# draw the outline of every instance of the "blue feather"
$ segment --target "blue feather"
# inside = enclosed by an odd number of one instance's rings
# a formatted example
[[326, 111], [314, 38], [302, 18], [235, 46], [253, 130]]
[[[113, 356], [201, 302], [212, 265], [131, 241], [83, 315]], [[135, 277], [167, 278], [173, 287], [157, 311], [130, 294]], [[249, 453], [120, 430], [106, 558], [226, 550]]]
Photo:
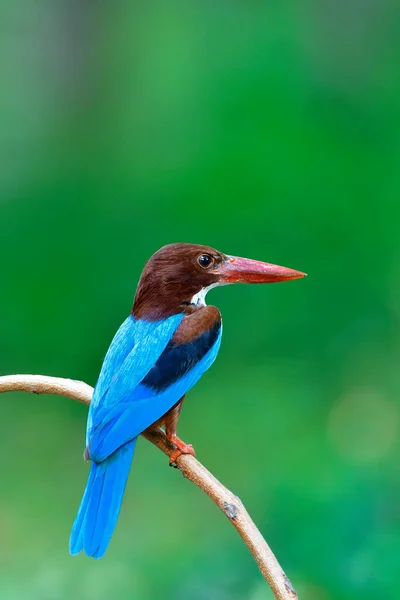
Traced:
[[174, 406], [178, 400], [190, 390], [215, 360], [221, 343], [222, 330], [220, 330], [217, 339], [212, 347], [199, 362], [182, 377], [160, 393], [140, 383], [132, 393], [131, 400], [122, 413], [114, 411], [109, 421], [112, 426], [106, 431], [102, 431], [91, 440], [90, 452], [98, 462], [111, 454], [122, 444], [135, 437], [160, 418]]
[[89, 444], [92, 433], [101, 426], [103, 426], [110, 420], [112, 411], [116, 408], [118, 413], [129, 399], [132, 392], [157, 361], [171, 339], [183, 317], [182, 313], [161, 321], [151, 322], [140, 320], [134, 320], [132, 315], [123, 323], [115, 336], [107, 353], [95, 388], [90, 406], [87, 427], [87, 444]]
[[[86, 487], [72, 530], [70, 540], [70, 552], [75, 555], [83, 549], [89, 556], [99, 558], [104, 555], [117, 521], [138, 435], [168, 412], [198, 380], [216, 358], [221, 340], [222, 328], [215, 327], [197, 338], [197, 344], [191, 343], [184, 347], [173, 344], [168, 346], [183, 317], [180, 313], [162, 321], [149, 322], [128, 317], [116, 334], [106, 355], [90, 406], [87, 427], [87, 444], [90, 457], [93, 461]], [[161, 382], [166, 377], [169, 381]]]
[[[132, 316], [127, 318], [116, 333], [104, 360], [99, 378], [94, 391], [89, 411], [87, 427], [87, 444], [91, 447], [92, 433], [101, 428], [104, 435], [115, 425], [109, 413], [116, 409], [118, 413], [124, 410], [124, 400], [153, 366], [171, 339], [183, 316], [179, 314], [160, 322], [135, 321]], [[70, 540], [70, 554], [78, 554], [83, 548], [89, 556], [100, 558], [105, 552], [117, 521], [136, 442], [135, 435], [125, 445], [122, 441], [116, 445], [113, 453], [103, 457], [102, 461], [96, 460], [92, 464], [86, 487], [72, 530]]]
[[115, 527], [119, 514], [123, 496], [136, 444], [135, 438], [119, 449], [102, 463], [92, 463], [88, 481], [72, 530], [70, 538], [70, 553], [74, 555], [79, 553], [82, 549], [90, 556], [100, 559], [105, 553]]

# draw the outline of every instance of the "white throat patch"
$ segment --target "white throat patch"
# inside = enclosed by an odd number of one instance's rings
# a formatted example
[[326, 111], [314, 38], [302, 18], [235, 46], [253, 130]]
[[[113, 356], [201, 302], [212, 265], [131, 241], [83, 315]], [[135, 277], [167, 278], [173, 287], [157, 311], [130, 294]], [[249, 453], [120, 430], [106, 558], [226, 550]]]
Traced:
[[193, 296], [190, 302], [192, 304], [199, 306], [206, 306], [205, 299], [207, 293], [212, 289], [219, 286], [224, 285], [223, 283], [217, 282], [201, 289], [198, 293]]

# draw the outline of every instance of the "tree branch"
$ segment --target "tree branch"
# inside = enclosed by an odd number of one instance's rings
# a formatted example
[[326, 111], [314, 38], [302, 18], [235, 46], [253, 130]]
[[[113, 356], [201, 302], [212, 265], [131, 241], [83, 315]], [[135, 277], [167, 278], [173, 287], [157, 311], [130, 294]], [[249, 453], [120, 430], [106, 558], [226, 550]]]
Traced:
[[[264, 578], [270, 586], [277, 600], [297, 600], [297, 595], [289, 580], [283, 571], [272, 551], [253, 522], [243, 505], [241, 500], [220, 483], [196, 458], [190, 455], [181, 455], [177, 460], [177, 465], [184, 477], [192, 482], [205, 492], [228, 518], [250, 551], [258, 566]], [[93, 388], [83, 382], [67, 379], [35, 375], [12, 375], [0, 377], [0, 393], [10, 391], [24, 391], [42, 394], [52, 394], [65, 396], [86, 404], [90, 404]], [[175, 448], [167, 441], [164, 433], [161, 429], [151, 433], [147, 431], [141, 434], [169, 457]]]

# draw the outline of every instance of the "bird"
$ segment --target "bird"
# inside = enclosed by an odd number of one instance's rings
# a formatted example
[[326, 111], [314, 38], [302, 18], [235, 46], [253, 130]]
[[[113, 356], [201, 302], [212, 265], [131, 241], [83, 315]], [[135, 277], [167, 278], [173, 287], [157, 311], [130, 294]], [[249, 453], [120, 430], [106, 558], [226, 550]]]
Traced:
[[84, 457], [91, 465], [86, 487], [73, 525], [70, 540], [70, 555], [77, 555], [82, 549], [88, 556], [98, 559], [105, 554], [117, 522], [138, 436], [147, 429], [164, 427], [166, 436], [175, 449], [170, 457], [169, 465], [175, 466], [177, 458], [183, 454], [195, 454], [193, 446], [182, 441], [177, 434], [177, 424], [186, 394], [214, 362], [220, 347], [222, 332], [222, 320], [218, 308], [205, 303], [206, 294], [214, 287], [236, 283], [262, 284], [280, 282], [304, 277], [305, 273], [272, 264], [225, 254], [209, 246], [185, 243], [175, 243], [164, 246], [152, 255], [145, 265], [139, 280], [131, 313], [117, 331], [105, 356], [94, 391], [88, 414]]

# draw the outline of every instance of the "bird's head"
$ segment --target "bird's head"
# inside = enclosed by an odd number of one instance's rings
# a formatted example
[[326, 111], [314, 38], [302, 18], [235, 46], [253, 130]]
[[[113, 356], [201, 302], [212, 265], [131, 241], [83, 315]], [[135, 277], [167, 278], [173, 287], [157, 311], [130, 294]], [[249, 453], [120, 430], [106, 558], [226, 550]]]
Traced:
[[203, 304], [206, 293], [213, 287], [235, 283], [275, 283], [304, 277], [305, 273], [272, 264], [224, 254], [209, 246], [183, 243], [166, 245], [156, 252], [147, 262], [143, 270], [138, 286], [132, 311], [135, 317], [155, 320], [167, 317], [184, 311], [189, 304]]

